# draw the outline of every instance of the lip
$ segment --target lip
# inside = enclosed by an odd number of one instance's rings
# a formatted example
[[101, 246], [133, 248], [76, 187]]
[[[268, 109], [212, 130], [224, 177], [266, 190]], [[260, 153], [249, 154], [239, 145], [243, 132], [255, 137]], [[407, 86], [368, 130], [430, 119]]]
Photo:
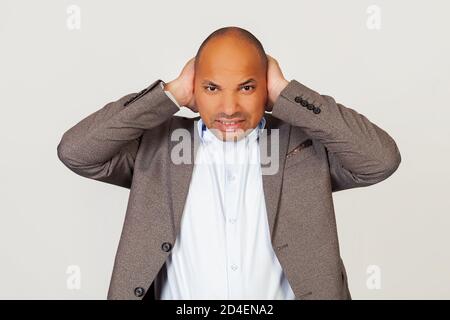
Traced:
[[[243, 119], [219, 119], [215, 121], [219, 130], [226, 132], [232, 132], [237, 130], [237, 129], [241, 128], [244, 121]], [[231, 122], [235, 122], [233, 123], [224, 123], [220, 121]]]
[[215, 120], [218, 121], [233, 122], [243, 121], [245, 119], [239, 118], [235, 118], [231, 119], [225, 118], [219, 118]]

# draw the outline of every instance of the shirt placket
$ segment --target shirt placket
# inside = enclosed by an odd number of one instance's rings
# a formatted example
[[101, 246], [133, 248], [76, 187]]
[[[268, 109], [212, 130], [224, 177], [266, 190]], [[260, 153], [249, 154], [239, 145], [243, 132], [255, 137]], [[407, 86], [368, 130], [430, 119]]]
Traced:
[[241, 144], [237, 145], [227, 145], [227, 149], [225, 150], [226, 160], [224, 164], [225, 173], [224, 177], [225, 211], [225, 225], [227, 248], [227, 260], [229, 299], [240, 299], [242, 292], [242, 261], [240, 261], [241, 253], [241, 242], [239, 228], [240, 217], [239, 217], [241, 201], [240, 197], [241, 189], [241, 183], [240, 179], [241, 175], [243, 150]]

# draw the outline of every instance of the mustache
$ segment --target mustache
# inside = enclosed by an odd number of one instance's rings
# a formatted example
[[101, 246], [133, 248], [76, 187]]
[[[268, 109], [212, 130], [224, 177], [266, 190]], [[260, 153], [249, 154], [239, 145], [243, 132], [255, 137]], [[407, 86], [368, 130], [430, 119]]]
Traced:
[[215, 118], [218, 119], [228, 120], [233, 119], [244, 119], [247, 117], [241, 112], [237, 112], [231, 115], [228, 115], [224, 113], [221, 113], [217, 114]]

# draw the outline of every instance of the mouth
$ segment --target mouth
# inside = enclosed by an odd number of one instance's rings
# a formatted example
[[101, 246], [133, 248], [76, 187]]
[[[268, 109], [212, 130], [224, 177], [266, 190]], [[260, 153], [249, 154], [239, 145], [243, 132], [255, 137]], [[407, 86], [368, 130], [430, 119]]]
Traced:
[[215, 121], [219, 129], [220, 130], [226, 132], [233, 132], [241, 128], [245, 120], [239, 119], [235, 119], [231, 120], [217, 120]]

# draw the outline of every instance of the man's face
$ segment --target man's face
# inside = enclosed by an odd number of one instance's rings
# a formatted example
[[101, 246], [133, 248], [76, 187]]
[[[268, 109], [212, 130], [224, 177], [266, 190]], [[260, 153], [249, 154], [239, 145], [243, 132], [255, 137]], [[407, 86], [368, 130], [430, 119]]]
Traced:
[[266, 70], [263, 69], [261, 59], [255, 47], [241, 40], [227, 36], [210, 40], [203, 49], [195, 72], [194, 91], [196, 104], [201, 117], [205, 124], [219, 139], [229, 141], [236, 141], [242, 138], [256, 127], [264, 114], [267, 97], [267, 79]]

